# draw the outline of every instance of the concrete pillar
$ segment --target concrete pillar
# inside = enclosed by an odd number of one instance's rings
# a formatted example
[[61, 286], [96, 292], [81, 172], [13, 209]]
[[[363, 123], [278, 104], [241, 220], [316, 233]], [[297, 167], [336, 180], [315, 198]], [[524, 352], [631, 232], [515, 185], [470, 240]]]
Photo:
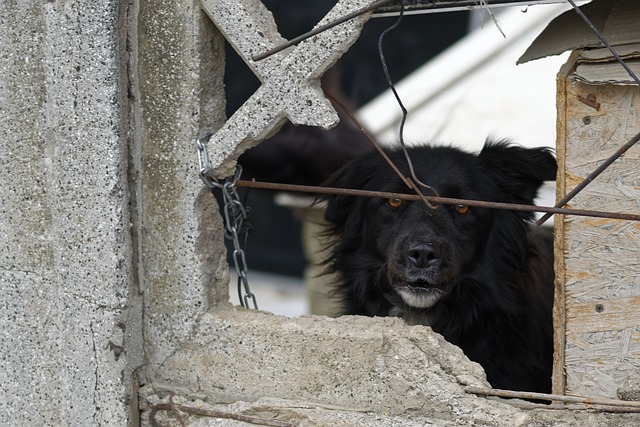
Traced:
[[131, 165], [133, 200], [136, 206], [134, 229], [141, 289], [145, 296], [145, 349], [149, 363], [147, 372], [152, 377], [167, 355], [174, 351], [181, 342], [190, 338], [194, 323], [210, 306], [228, 302], [228, 271], [222, 234], [222, 224], [211, 194], [205, 190], [198, 174], [198, 161], [195, 139], [203, 129], [214, 130], [224, 121], [223, 52], [223, 39], [201, 9], [198, 2], [153, 0], [138, 3], [132, 28], [136, 31], [132, 54], [132, 110], [134, 142]]
[[151, 379], [162, 360], [190, 336], [194, 320], [214, 304], [226, 304], [228, 279], [220, 221], [211, 195], [201, 190], [194, 139], [201, 129], [215, 130], [224, 120], [222, 38], [195, 1], [118, 2], [114, 1], [8, 1], [0, 4], [0, 180], [0, 285], [2, 289], [0, 329], [4, 343], [0, 361], [0, 425], [138, 425], [137, 386]]
[[125, 15], [120, 2], [100, 0], [69, 1], [4, 1], [0, 3], [0, 241], [0, 286], [2, 293], [0, 308], [0, 334], [3, 344], [0, 353], [0, 425], [28, 426], [53, 425], [126, 425], [130, 417], [131, 371], [143, 361], [139, 345], [124, 349], [124, 343], [140, 332], [130, 328], [128, 316], [136, 311], [130, 301], [132, 266], [127, 172], [126, 83], [123, 77]]

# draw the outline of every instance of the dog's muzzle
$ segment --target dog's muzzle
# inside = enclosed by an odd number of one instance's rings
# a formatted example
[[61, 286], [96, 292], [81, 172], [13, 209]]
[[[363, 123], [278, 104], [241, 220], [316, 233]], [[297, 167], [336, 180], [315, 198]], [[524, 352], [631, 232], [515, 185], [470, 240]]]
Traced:
[[439, 239], [419, 240], [410, 238], [400, 245], [402, 249], [393, 251], [394, 257], [388, 265], [389, 271], [389, 278], [395, 290], [402, 298], [407, 305], [417, 308], [430, 308], [450, 292], [455, 275], [455, 269], [451, 250], [445, 240]]

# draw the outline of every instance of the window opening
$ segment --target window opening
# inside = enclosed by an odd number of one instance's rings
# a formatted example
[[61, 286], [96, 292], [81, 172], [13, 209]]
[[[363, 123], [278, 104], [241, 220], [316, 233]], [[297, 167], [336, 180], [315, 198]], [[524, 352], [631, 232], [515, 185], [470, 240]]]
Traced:
[[[414, 184], [417, 195], [396, 194], [376, 192], [365, 193], [361, 191], [349, 190], [342, 190], [281, 184], [255, 183], [243, 182], [238, 179], [239, 173], [234, 176], [233, 183], [234, 193], [236, 186], [243, 185], [248, 187], [278, 189], [287, 189], [293, 191], [312, 191], [318, 193], [326, 193], [340, 191], [345, 194], [368, 197], [379, 197], [405, 199], [417, 199], [425, 200], [432, 207], [430, 203], [450, 203], [456, 205], [481, 206], [499, 209], [532, 210], [550, 213], [560, 213], [572, 215], [597, 216], [635, 221], [640, 221], [640, 215], [609, 212], [583, 211], [564, 208], [562, 206], [625, 152], [640, 140], [640, 133], [638, 133], [617, 152], [584, 180], [575, 193], [566, 197], [553, 208], [544, 208], [526, 205], [502, 204], [485, 201], [441, 198], [436, 191], [434, 196], [423, 195]], [[502, 391], [470, 390], [471, 393], [497, 395], [505, 397], [519, 397], [568, 402], [564, 396], [556, 396], [544, 393], [526, 394], [516, 392]], [[382, 40], [386, 32], [380, 35], [379, 48], [380, 58], [390, 87], [394, 93], [397, 101], [403, 111], [403, 121], [400, 126], [400, 140], [404, 149], [402, 131], [403, 125], [407, 112], [395, 90], [387, 69], [382, 48]], [[572, 0], [568, 1], [603, 42], [625, 68], [636, 82], [640, 82], [602, 35], [589, 21]], [[206, 147], [203, 140], [198, 140], [200, 163], [200, 173], [206, 185], [210, 185], [205, 178], [209, 171], [207, 163], [203, 163], [202, 158], [207, 156]], [[404, 3], [402, 3], [398, 20], [389, 30], [393, 29], [399, 24], [404, 12]], [[250, 293], [247, 283], [245, 300], [253, 297], [255, 308], [255, 297]], [[616, 400], [608, 400], [603, 405], [619, 406]], [[413, 178], [424, 188], [431, 189], [430, 185], [419, 182], [412, 171]], [[229, 217], [234, 215], [225, 214], [225, 222], [233, 223]], [[621, 406], [636, 407], [628, 402], [623, 402]], [[236, 268], [241, 271], [243, 266], [238, 267], [241, 262], [236, 262]], [[410, 164], [411, 162], [405, 148], [405, 153]], [[233, 240], [238, 240], [236, 235]], [[253, 60], [258, 60], [255, 56]]]

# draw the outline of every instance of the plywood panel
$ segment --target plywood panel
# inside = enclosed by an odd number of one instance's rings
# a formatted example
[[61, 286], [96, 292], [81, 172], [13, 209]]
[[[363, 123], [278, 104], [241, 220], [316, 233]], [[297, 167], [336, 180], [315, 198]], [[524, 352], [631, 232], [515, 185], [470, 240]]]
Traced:
[[[559, 393], [616, 398], [617, 390], [629, 374], [640, 369], [640, 223], [616, 220], [573, 217], [556, 218], [556, 305], [554, 314], [556, 323], [556, 362], [554, 376], [554, 392]], [[567, 64], [558, 76], [558, 157], [559, 165], [558, 196], [562, 197], [640, 130], [640, 88], [633, 86], [591, 85], [575, 81], [571, 78], [572, 64]], [[578, 195], [569, 205], [576, 208], [635, 213], [640, 212], [640, 145], [631, 149]], [[574, 54], [569, 61], [576, 60]]]

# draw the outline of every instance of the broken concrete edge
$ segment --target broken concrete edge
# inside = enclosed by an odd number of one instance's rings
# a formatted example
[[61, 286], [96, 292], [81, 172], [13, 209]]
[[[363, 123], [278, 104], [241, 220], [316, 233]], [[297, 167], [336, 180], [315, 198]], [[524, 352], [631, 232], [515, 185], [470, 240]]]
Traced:
[[631, 401], [640, 401], [640, 371], [637, 371], [633, 374], [626, 378], [622, 385], [618, 388], [617, 393], [617, 397], [622, 400]]
[[227, 305], [208, 312], [198, 320], [192, 341], [183, 343], [153, 372], [147, 371], [147, 383], [141, 398], [142, 410], [147, 412], [156, 402], [174, 396], [210, 404], [232, 404], [236, 402], [259, 402], [263, 399], [280, 399], [299, 402], [310, 402], [314, 405], [347, 408], [351, 411], [396, 416], [427, 416], [449, 421], [470, 421], [492, 424], [517, 418], [523, 411], [502, 402], [491, 401], [464, 392], [464, 386], [490, 387], [481, 366], [467, 359], [461, 350], [426, 326], [408, 326], [400, 318], [373, 318], [357, 316], [344, 316], [337, 319], [319, 316], [307, 316], [292, 318]]
[[319, 316], [286, 317], [227, 305], [204, 314], [197, 322], [192, 343], [185, 343], [168, 357], [140, 391], [140, 407], [143, 425], [177, 425], [202, 426], [242, 425], [235, 415], [254, 417], [294, 425], [323, 426], [349, 426], [364, 425], [385, 427], [394, 425], [413, 426], [435, 425], [442, 426], [466, 425], [527, 426], [627, 426], [637, 415], [549, 409], [542, 405], [524, 409], [521, 401], [484, 398], [465, 392], [465, 385], [488, 387], [482, 367], [466, 358], [461, 350], [427, 327], [406, 325], [401, 319], [346, 316], [337, 319]]
[[320, 316], [285, 317], [224, 304], [199, 318], [195, 327], [193, 340], [178, 347], [149, 378], [139, 395], [142, 425], [218, 426], [223, 425], [245, 425], [240, 419], [245, 416], [290, 425], [321, 426], [426, 426], [490, 425], [499, 426], [626, 426], [638, 419], [636, 414], [578, 411], [540, 405], [523, 408], [521, 401], [481, 397], [465, 392], [465, 386], [489, 387], [481, 366], [468, 360], [462, 351], [426, 326], [408, 326], [402, 319], [346, 316], [337, 319]]

